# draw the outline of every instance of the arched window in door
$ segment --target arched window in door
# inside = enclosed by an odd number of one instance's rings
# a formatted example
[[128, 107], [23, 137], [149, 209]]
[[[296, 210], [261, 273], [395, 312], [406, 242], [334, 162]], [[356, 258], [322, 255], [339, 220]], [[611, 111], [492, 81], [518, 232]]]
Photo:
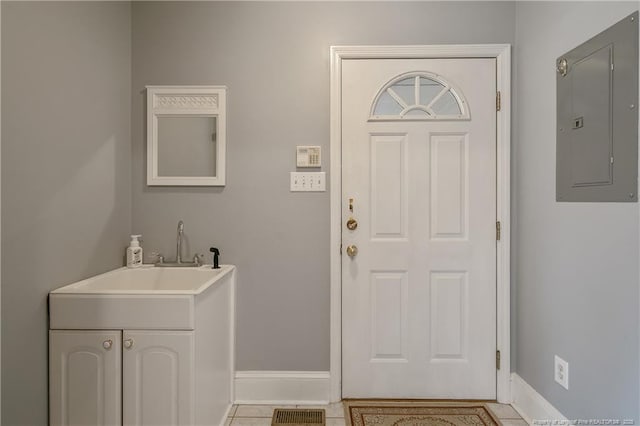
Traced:
[[370, 115], [370, 121], [427, 120], [468, 120], [470, 117], [468, 105], [461, 91], [452, 84], [440, 76], [429, 72], [418, 71], [403, 74], [396, 77], [383, 86], [376, 96], [372, 105]]

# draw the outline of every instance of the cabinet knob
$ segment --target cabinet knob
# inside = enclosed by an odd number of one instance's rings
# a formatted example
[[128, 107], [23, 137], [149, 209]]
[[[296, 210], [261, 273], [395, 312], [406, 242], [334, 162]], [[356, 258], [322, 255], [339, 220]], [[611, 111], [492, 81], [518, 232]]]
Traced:
[[127, 349], [131, 349], [134, 345], [134, 340], [132, 339], [125, 339], [124, 342], [124, 347]]
[[111, 339], [107, 339], [109, 340], [105, 340], [102, 345], [104, 349], [108, 350], [112, 348], [113, 342]]

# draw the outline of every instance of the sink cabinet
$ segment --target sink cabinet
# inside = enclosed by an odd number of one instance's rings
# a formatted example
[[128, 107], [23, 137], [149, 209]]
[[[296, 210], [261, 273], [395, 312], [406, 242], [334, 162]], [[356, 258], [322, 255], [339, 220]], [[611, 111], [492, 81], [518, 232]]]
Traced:
[[[51, 425], [118, 425], [121, 421], [122, 390], [121, 383], [121, 362], [121, 331], [79, 331], [51, 330], [49, 337], [49, 351], [50, 421]], [[102, 345], [111, 345], [108, 349]]]
[[117, 425], [122, 417], [124, 425], [148, 424], [152, 425], [169, 424], [174, 425], [193, 424], [193, 393], [191, 389], [194, 370], [194, 331], [75, 331], [51, 330], [50, 335], [51, 359], [50, 364], [51, 387], [57, 391], [52, 393], [51, 424], [97, 425]]
[[[126, 402], [123, 407], [123, 424], [128, 425], [138, 425], [142, 424], [155, 425], [169, 424], [174, 425], [194, 425], [194, 401], [193, 392], [195, 355], [194, 344], [194, 332], [183, 331], [175, 332], [139, 331], [135, 332], [124, 331], [123, 336], [123, 398]], [[130, 341], [132, 346], [127, 348]]]
[[[122, 318], [104, 319], [87, 323], [80, 314], [81, 321], [74, 322], [72, 312], [65, 312], [65, 328], [51, 329], [49, 333], [49, 367], [50, 425], [133, 425], [220, 425], [224, 423], [231, 404], [234, 367], [234, 323], [235, 271], [231, 271], [199, 294], [189, 295], [191, 309], [187, 314], [188, 321], [164, 325], [171, 329], [141, 329], [121, 327]], [[145, 295], [145, 310], [157, 297], [161, 308], [171, 295]], [[52, 308], [61, 302], [53, 292], [50, 296], [50, 304]], [[64, 293], [62, 300], [66, 308], [69, 295]], [[63, 324], [52, 317], [51, 324]], [[94, 294], [90, 303], [99, 303]], [[105, 303], [112, 304], [113, 300], [107, 298]], [[50, 310], [53, 317], [58, 308]], [[114, 305], [109, 305], [109, 313]]]

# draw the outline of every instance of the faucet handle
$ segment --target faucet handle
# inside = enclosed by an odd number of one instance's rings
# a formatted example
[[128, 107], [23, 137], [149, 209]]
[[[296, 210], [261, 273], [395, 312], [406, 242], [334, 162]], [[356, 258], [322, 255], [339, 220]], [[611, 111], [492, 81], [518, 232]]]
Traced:
[[204, 265], [203, 264], [204, 254], [195, 254], [193, 260], [194, 263], [198, 266]]
[[164, 257], [161, 253], [157, 252], [151, 252], [149, 257], [150, 257], [152, 263], [157, 263], [161, 264], [164, 263]]

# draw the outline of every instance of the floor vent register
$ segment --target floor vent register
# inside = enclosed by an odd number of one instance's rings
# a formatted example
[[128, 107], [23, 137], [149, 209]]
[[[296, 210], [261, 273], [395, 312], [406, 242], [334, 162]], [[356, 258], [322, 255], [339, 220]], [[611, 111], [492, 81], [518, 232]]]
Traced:
[[272, 426], [312, 426], [325, 425], [326, 422], [325, 417], [325, 409], [275, 409], [272, 420]]

